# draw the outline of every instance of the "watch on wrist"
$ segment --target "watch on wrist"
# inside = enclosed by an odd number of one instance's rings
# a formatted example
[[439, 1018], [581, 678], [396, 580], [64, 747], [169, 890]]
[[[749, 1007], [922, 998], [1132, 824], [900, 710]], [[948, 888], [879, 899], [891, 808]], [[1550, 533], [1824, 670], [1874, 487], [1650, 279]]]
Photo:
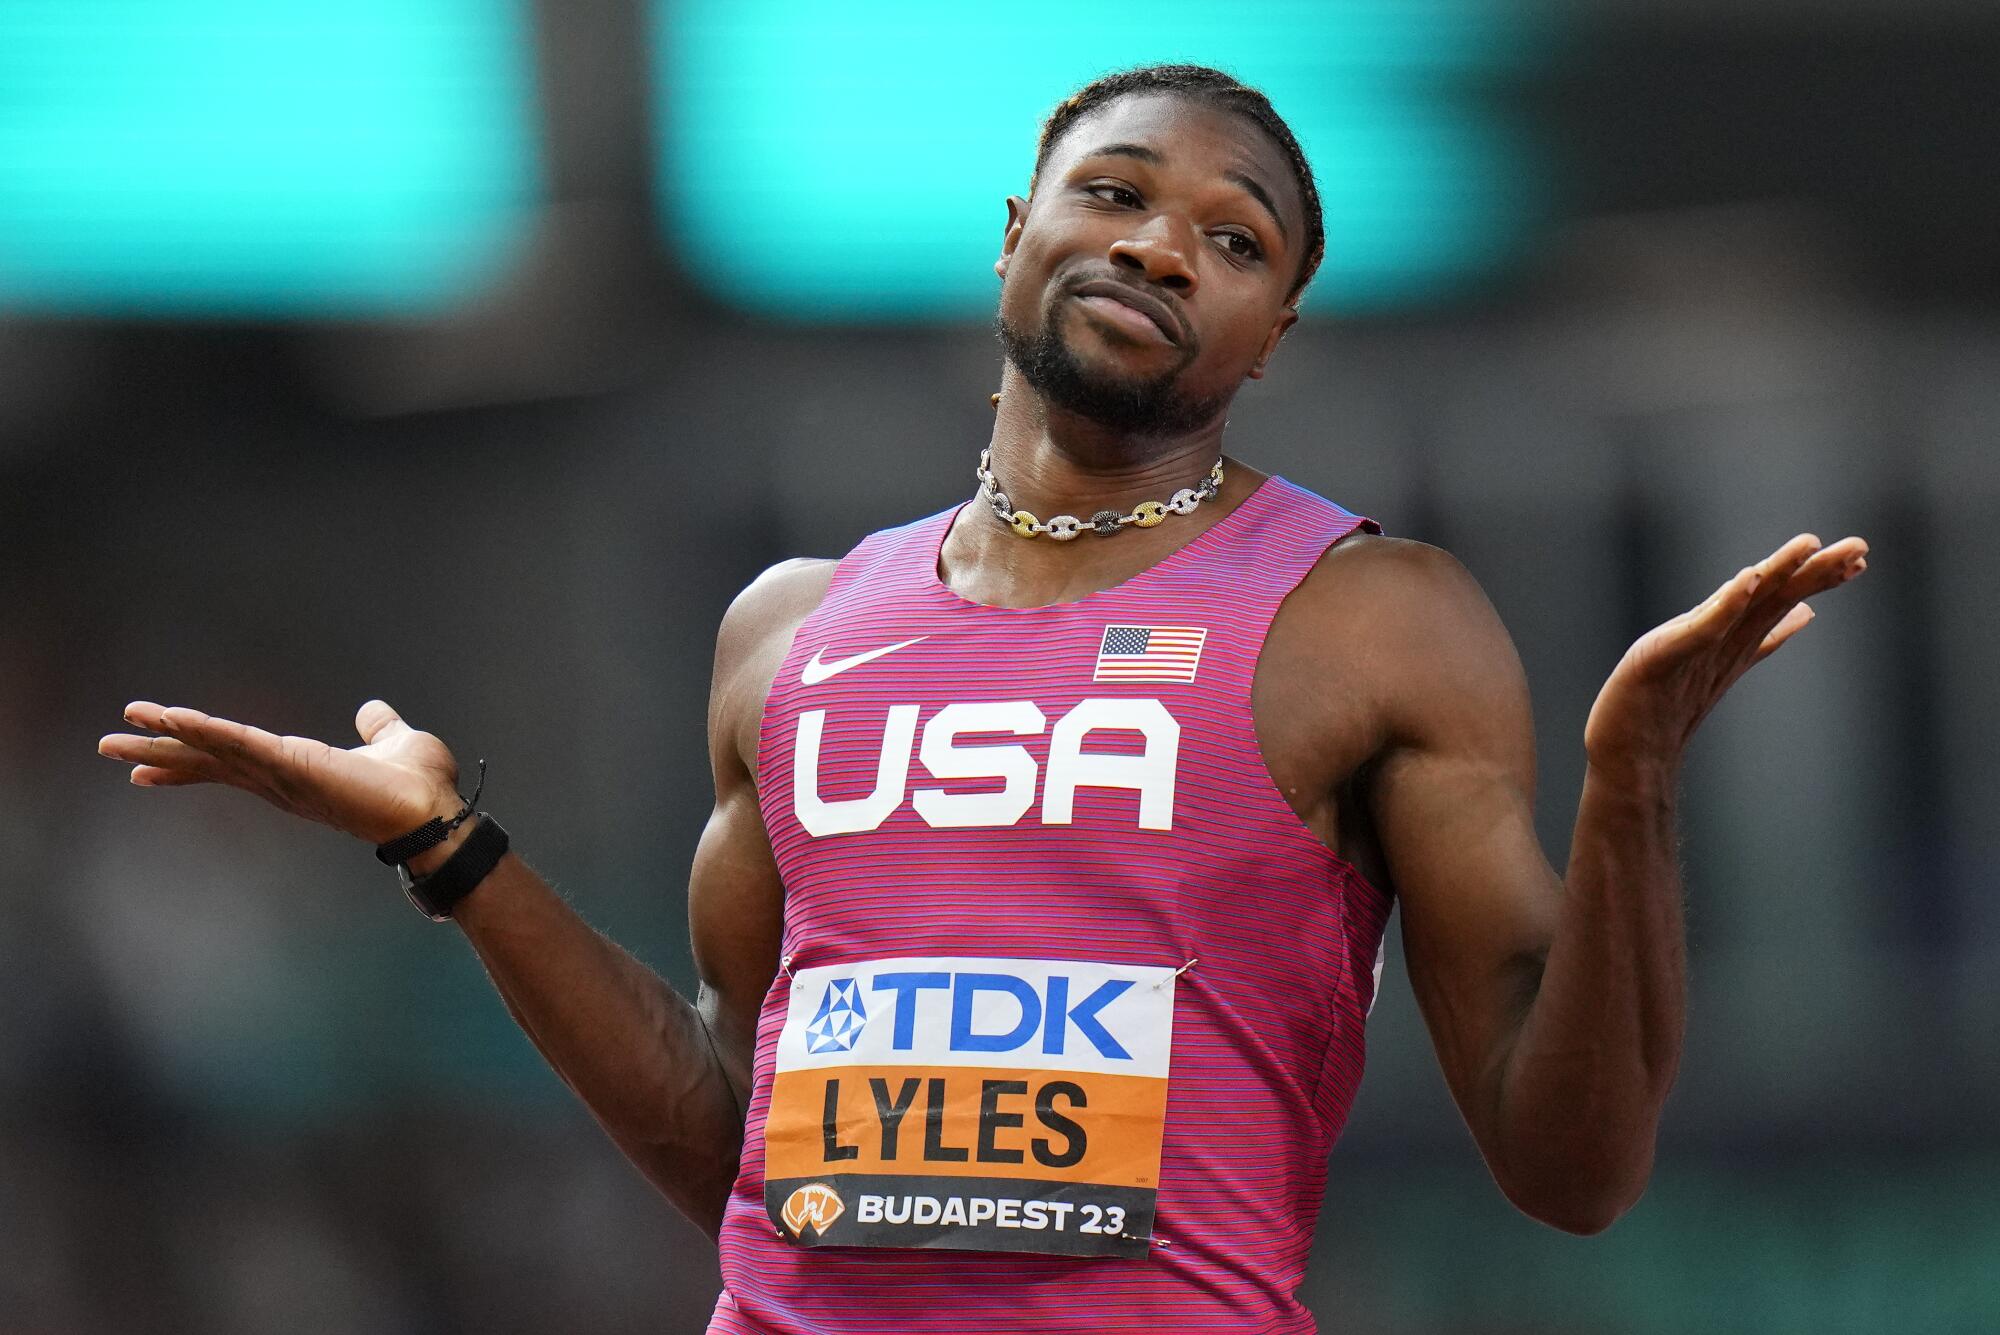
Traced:
[[504, 828], [487, 813], [479, 811], [464, 841], [449, 858], [428, 875], [413, 874], [406, 863], [397, 863], [399, 879], [406, 896], [418, 910], [435, 922], [450, 920], [454, 906], [480, 884], [509, 850], [509, 838]]

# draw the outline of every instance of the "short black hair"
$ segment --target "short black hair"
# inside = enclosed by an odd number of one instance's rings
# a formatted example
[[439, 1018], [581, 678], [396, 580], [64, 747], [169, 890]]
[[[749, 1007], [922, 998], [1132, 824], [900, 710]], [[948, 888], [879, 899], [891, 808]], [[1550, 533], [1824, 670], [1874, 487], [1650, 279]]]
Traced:
[[1095, 80], [1075, 92], [1048, 115], [1041, 128], [1030, 191], [1055, 145], [1081, 117], [1122, 96], [1145, 93], [1165, 93], [1192, 98], [1246, 116], [1260, 126], [1285, 152], [1301, 197], [1306, 226], [1305, 247], [1290, 296], [1295, 302], [1323, 260], [1325, 245], [1323, 211], [1314, 175], [1290, 127], [1275, 110], [1264, 93], [1215, 68], [1186, 64], [1159, 64], [1115, 72]]

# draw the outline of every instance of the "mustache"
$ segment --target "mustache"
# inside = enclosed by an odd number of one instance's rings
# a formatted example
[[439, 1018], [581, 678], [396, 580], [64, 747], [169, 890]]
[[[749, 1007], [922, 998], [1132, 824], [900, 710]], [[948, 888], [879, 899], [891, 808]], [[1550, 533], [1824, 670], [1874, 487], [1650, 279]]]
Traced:
[[1119, 270], [1079, 274], [1065, 281], [1061, 289], [1063, 296], [1106, 295], [1125, 302], [1164, 325], [1169, 338], [1190, 354], [1199, 348], [1199, 339], [1179, 300], [1153, 284], [1133, 281]]

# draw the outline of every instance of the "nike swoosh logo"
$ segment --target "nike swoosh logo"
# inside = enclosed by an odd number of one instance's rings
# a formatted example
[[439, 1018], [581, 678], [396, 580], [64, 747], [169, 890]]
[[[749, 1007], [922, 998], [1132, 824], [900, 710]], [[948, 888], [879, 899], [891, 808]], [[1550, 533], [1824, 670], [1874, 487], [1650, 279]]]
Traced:
[[924, 636], [894, 644], [845, 658], [822, 662], [823, 648], [816, 653], [801, 669], [800, 680], [803, 685], [816, 685], [838, 674], [919, 642], [930, 637]]

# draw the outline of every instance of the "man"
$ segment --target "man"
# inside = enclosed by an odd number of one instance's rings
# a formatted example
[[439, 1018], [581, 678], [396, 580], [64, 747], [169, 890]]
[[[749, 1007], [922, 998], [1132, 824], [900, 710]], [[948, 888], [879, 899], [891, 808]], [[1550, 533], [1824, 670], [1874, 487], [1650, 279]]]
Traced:
[[1865, 544], [1798, 537], [1633, 645], [1602, 690], [1585, 728], [1589, 764], [1567, 875], [1559, 880], [1535, 842], [1529, 702], [1513, 647], [1472, 579], [1444, 552], [1390, 537], [1312, 493], [1221, 456], [1225, 408], [1244, 379], [1264, 374], [1322, 252], [1319, 198], [1291, 133], [1257, 92], [1199, 67], [1151, 67], [1098, 81], [1062, 105], [1045, 126], [1029, 198], [1011, 198], [998, 264], [1006, 364], [978, 499], [868, 538], [843, 560], [783, 562], [738, 597], [719, 630], [709, 724], [717, 804], [697, 850], [689, 899], [701, 995], [691, 1004], [575, 916], [483, 817], [463, 819], [453, 755], [377, 699], [361, 707], [352, 751], [139, 701], [125, 717], [160, 735], [110, 734], [99, 745], [146, 786], [225, 782], [380, 845], [419, 878], [412, 897], [458, 921], [523, 1029], [643, 1172], [722, 1243], [725, 1286], [713, 1332], [1082, 1331], [1153, 1322], [1175, 1329], [1310, 1330], [1296, 1298], [1332, 1141], [1354, 1094], [1390, 895], [1402, 901], [1408, 970], [1452, 1091], [1501, 1189], [1527, 1214], [1574, 1233], [1600, 1231], [1641, 1195], [1681, 1044], [1685, 990], [1673, 802], [1684, 745], [1727, 686], [1811, 619], [1804, 601], [1865, 569]]

